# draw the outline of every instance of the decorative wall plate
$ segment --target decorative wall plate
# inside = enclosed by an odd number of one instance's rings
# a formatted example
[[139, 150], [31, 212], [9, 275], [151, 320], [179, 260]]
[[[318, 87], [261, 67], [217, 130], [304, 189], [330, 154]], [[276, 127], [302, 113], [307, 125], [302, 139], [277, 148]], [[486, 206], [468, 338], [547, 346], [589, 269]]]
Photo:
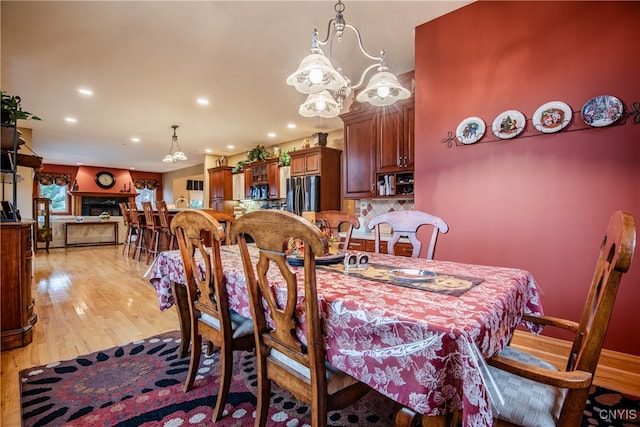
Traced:
[[560, 131], [570, 123], [572, 116], [572, 110], [566, 103], [559, 101], [553, 101], [544, 104], [537, 109], [534, 114], [532, 120], [534, 127], [542, 133], [552, 133]]
[[493, 122], [492, 129], [494, 135], [501, 139], [510, 139], [515, 137], [523, 131], [526, 123], [525, 116], [520, 111], [514, 110], [507, 110], [498, 115]]
[[582, 118], [585, 123], [593, 127], [602, 127], [610, 125], [620, 118], [623, 113], [624, 108], [622, 102], [616, 97], [608, 95], [602, 95], [593, 98], [586, 103], [584, 105], [581, 111]]
[[463, 144], [472, 144], [476, 142], [481, 139], [485, 132], [486, 128], [484, 121], [478, 117], [468, 117], [461, 122], [458, 126], [456, 132], [456, 138]]

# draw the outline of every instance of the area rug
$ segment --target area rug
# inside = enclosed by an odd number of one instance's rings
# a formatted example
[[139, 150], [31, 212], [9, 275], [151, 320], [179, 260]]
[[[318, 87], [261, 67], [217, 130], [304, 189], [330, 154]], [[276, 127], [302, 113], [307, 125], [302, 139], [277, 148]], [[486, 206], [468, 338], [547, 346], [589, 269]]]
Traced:
[[[217, 353], [202, 358], [198, 376], [192, 390], [184, 394], [183, 387], [188, 368], [188, 358], [178, 359], [177, 354], [180, 339], [177, 331], [67, 360], [20, 371], [21, 393], [21, 414], [23, 427], [48, 426], [163, 426], [167, 427], [212, 425], [211, 417], [217, 394], [219, 365]], [[234, 377], [226, 407], [226, 415], [216, 426], [253, 426], [256, 397], [256, 377], [253, 352], [236, 352], [234, 363]], [[625, 426], [640, 425], [640, 399], [593, 386], [582, 426]], [[391, 426], [393, 402], [372, 391], [360, 401], [344, 410], [329, 412], [328, 419], [330, 426]], [[301, 427], [310, 425], [310, 408], [274, 385], [267, 426]]]

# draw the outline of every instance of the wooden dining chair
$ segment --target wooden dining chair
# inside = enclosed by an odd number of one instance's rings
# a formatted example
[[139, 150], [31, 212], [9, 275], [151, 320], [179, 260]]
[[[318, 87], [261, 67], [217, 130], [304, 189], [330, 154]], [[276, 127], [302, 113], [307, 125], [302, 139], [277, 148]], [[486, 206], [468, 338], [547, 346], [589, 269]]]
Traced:
[[498, 425], [502, 425], [537, 426], [579, 426], [603, 344], [622, 275], [627, 272], [635, 250], [636, 232], [634, 219], [630, 214], [618, 211], [611, 218], [604, 237], [584, 309], [579, 323], [550, 316], [538, 316], [524, 315], [523, 320], [536, 324], [561, 328], [574, 333], [575, 337], [564, 371], [559, 371], [554, 365], [508, 346], [498, 356], [487, 359], [489, 371], [506, 402], [496, 408]]
[[353, 229], [357, 229], [360, 227], [360, 223], [354, 215], [344, 212], [336, 210], [327, 210], [316, 213], [316, 221], [325, 222], [333, 235], [338, 236], [341, 230], [343, 230], [343, 224], [346, 224], [346, 229], [344, 229], [345, 237], [340, 242], [340, 249], [348, 249], [349, 244]]
[[212, 209], [200, 209], [204, 212], [211, 216], [215, 219], [222, 225], [225, 232], [226, 238], [224, 243], [228, 245], [232, 243], [231, 236], [231, 229], [233, 224], [235, 220], [234, 216], [221, 211], [216, 210]]
[[448, 226], [445, 221], [434, 215], [425, 212], [414, 210], [407, 210], [405, 211], [392, 211], [378, 215], [369, 222], [368, 228], [374, 230], [375, 240], [375, 252], [380, 254], [380, 242], [381, 238], [380, 225], [385, 224], [390, 225], [393, 234], [387, 245], [387, 254], [395, 255], [394, 248], [395, 245], [401, 237], [408, 237], [413, 247], [412, 257], [419, 257], [422, 246], [422, 242], [417, 237], [417, 231], [422, 226], [432, 226], [433, 230], [426, 253], [426, 259], [433, 259], [436, 244], [439, 233], [448, 233]]
[[[255, 427], [264, 427], [267, 418], [272, 381], [311, 407], [311, 426], [327, 426], [327, 412], [349, 406], [369, 391], [368, 386], [334, 367], [327, 362], [317, 295], [315, 257], [326, 254], [328, 245], [320, 230], [301, 217], [286, 211], [263, 210], [246, 213], [235, 221], [233, 232], [237, 237], [244, 268], [253, 320], [258, 368], [258, 397]], [[304, 240], [304, 267], [294, 272], [286, 259], [285, 252], [290, 238]], [[304, 291], [304, 318], [306, 322], [306, 343], [302, 342], [296, 334], [300, 320], [297, 313], [300, 291]], [[276, 275], [278, 282], [286, 285], [286, 302], [279, 304], [269, 282]], [[246, 239], [247, 235], [252, 237], [259, 251], [259, 259], [251, 258]], [[269, 321], [263, 305], [264, 299], [269, 311]], [[300, 282], [302, 287], [298, 289], [298, 275], [304, 276]]]
[[[214, 423], [222, 418], [233, 374], [233, 350], [249, 350], [255, 346], [252, 321], [238, 314], [229, 307], [228, 297], [220, 254], [220, 245], [225, 237], [223, 229], [215, 219], [205, 213], [195, 210], [180, 211], [171, 221], [171, 230], [176, 236], [183, 263], [187, 289], [191, 322], [191, 351], [189, 368], [184, 388], [185, 393], [192, 388], [199, 366], [202, 349], [202, 338], [220, 348], [221, 375], [218, 395], [212, 418]], [[207, 235], [211, 243], [210, 250], [203, 244], [202, 234]], [[198, 268], [197, 257], [204, 259], [204, 273]]]
[[175, 235], [171, 233], [170, 226], [170, 217], [166, 201], [162, 200], [158, 200], [156, 203], [156, 207], [158, 214], [160, 226], [160, 234], [165, 236], [166, 250], [173, 250], [175, 245]]

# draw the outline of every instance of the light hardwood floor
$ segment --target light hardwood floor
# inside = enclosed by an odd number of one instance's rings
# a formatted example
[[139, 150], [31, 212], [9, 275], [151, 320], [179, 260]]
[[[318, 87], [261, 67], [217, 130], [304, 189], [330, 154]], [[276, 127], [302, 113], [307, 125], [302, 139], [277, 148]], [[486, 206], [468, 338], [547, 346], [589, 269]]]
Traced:
[[[67, 249], [51, 249], [49, 254], [41, 250], [34, 258], [34, 277], [33, 294], [38, 321], [35, 325], [32, 343], [25, 347], [0, 353], [1, 369], [1, 412], [0, 425], [4, 427], [20, 427], [20, 416], [18, 372], [26, 368], [73, 357], [111, 347], [179, 328], [177, 314], [173, 308], [165, 312], [159, 310], [156, 294], [148, 279], [143, 276], [148, 267], [145, 262], [139, 262], [121, 255], [122, 246], [103, 246]], [[602, 361], [612, 366], [599, 368], [596, 384], [634, 395], [640, 395], [640, 370], [637, 356], [603, 353]], [[518, 334], [513, 343], [522, 348], [536, 349], [540, 356], [553, 362], [558, 360], [553, 354], [562, 354], [566, 343], [545, 339], [530, 338], [529, 334]]]
[[156, 294], [148, 279], [143, 277], [148, 265], [122, 256], [122, 245], [63, 249], [50, 249], [50, 255], [42, 250], [34, 257], [34, 275], [33, 296], [38, 320], [34, 327], [33, 342], [26, 347], [1, 352], [1, 412], [0, 425], [7, 427], [20, 426], [20, 416], [18, 372], [26, 368], [73, 357], [122, 344], [168, 331], [179, 329], [177, 314], [173, 308], [164, 312], [160, 311]]

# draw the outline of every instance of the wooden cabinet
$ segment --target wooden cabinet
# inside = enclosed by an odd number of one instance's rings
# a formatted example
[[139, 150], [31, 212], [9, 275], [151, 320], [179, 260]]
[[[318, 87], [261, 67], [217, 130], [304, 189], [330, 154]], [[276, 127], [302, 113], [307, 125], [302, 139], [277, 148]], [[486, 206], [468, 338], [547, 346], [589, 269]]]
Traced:
[[32, 223], [5, 222], [0, 224], [0, 239], [2, 243], [2, 250], [0, 272], [1, 278], [0, 285], [2, 298], [0, 304], [1, 349], [4, 350], [22, 347], [31, 343], [33, 338], [33, 326], [37, 320], [37, 316], [34, 312], [34, 301], [32, 297]]
[[251, 199], [251, 189], [253, 177], [253, 170], [249, 167], [245, 167], [244, 172], [244, 183], [245, 195], [245, 199]]
[[414, 107], [413, 100], [407, 103], [398, 103], [397, 108], [390, 110], [383, 110], [376, 115], [376, 168], [378, 174], [382, 174], [394, 172], [402, 172], [414, 169]]
[[[379, 197], [413, 197], [413, 179], [415, 143], [415, 118], [414, 97], [408, 99], [382, 109], [360, 104], [352, 105], [351, 111], [340, 116], [344, 123], [344, 140], [345, 164], [344, 197], [353, 199]], [[391, 192], [381, 190], [380, 184], [392, 180]], [[413, 73], [406, 73], [404, 85], [408, 87], [408, 83], [413, 77]]]
[[340, 184], [341, 182], [341, 161], [342, 151], [336, 149], [323, 146], [316, 146], [306, 149], [293, 151], [289, 153], [291, 159], [290, 166], [290, 172], [292, 177], [296, 177], [317, 175], [320, 176], [320, 211], [329, 210], [340, 210], [341, 206]]
[[295, 152], [290, 153], [291, 161], [291, 176], [299, 176], [321, 174], [321, 166], [322, 152], [319, 150], [323, 147], [314, 148], [302, 150], [296, 154]]
[[37, 254], [38, 248], [38, 243], [43, 242], [45, 243], [46, 252], [49, 253], [49, 246], [52, 239], [51, 210], [51, 200], [47, 198], [34, 198], [33, 203], [33, 209], [34, 229], [33, 233], [34, 239], [34, 250]]
[[[349, 243], [348, 250], [352, 251], [367, 252], [375, 252], [375, 240], [365, 239], [351, 238]], [[413, 246], [409, 243], [402, 242], [398, 242], [394, 247], [395, 255], [401, 256], [405, 256], [410, 257], [412, 254]], [[387, 253], [387, 241], [380, 241], [380, 253]]]
[[277, 159], [268, 163], [267, 164], [267, 174], [268, 196], [269, 199], [280, 199], [280, 178], [279, 167]]
[[210, 208], [215, 210], [224, 211], [224, 201], [232, 200], [232, 180], [231, 167], [222, 166], [220, 167], [212, 168], [208, 169], [209, 176]]
[[344, 198], [348, 199], [369, 198], [376, 195], [376, 165], [374, 140], [375, 142], [375, 116], [368, 111], [361, 111], [353, 113], [348, 113], [341, 115], [344, 125], [344, 187]]
[[[245, 181], [245, 197], [248, 199], [280, 199], [280, 172], [277, 158], [268, 160], [256, 162], [245, 165], [244, 179]], [[252, 186], [255, 190], [256, 187], [265, 188], [266, 193], [252, 197]]]

